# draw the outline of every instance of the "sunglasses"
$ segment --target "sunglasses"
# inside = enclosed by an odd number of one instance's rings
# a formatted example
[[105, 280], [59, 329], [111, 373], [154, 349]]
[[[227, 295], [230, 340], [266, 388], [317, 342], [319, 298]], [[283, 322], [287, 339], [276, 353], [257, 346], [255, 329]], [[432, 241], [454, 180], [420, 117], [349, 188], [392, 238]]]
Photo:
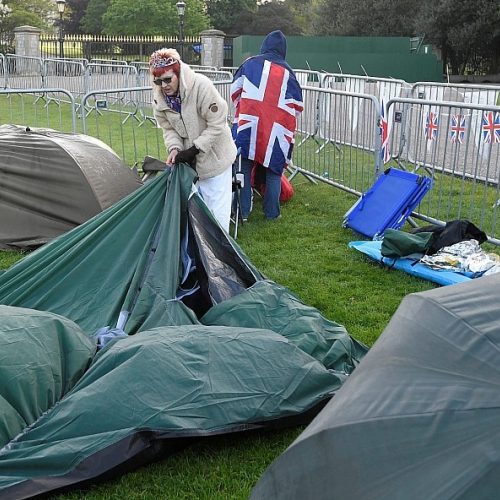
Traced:
[[164, 83], [166, 84], [170, 84], [173, 78], [173, 76], [169, 76], [171, 77], [159, 78], [153, 80], [153, 81], [155, 85], [160, 86]]

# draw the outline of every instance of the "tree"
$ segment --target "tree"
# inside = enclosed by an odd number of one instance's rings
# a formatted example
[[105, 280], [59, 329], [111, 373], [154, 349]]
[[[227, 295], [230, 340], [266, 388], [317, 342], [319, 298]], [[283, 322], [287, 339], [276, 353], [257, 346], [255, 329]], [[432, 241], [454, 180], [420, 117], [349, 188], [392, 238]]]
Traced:
[[4, 15], [2, 17], [2, 28], [6, 31], [12, 31], [15, 27], [23, 25], [31, 25], [46, 30], [52, 26], [55, 13], [55, 3], [49, 0], [10, 0], [7, 2], [3, 2]]
[[177, 16], [174, 8], [170, 3], [157, 0], [141, 0], [141, 2], [130, 2], [130, 0], [111, 0], [111, 4], [103, 16], [102, 20], [104, 33], [112, 35], [154, 35], [160, 33], [159, 26], [162, 26], [167, 33], [176, 31], [177, 21]]
[[8, 40], [10, 32], [7, 27], [11, 13], [11, 9], [8, 5], [4, 4], [2, 0], [0, 0], [0, 51], [3, 53], [12, 52], [12, 40]]
[[[112, 35], [177, 35], [179, 30], [179, 20], [174, 0], [141, 0], [141, 2], [130, 2], [130, 0], [112, 0], [102, 18], [102, 29], [104, 33]], [[184, 23], [184, 35], [197, 35], [209, 26], [208, 18], [204, 11], [202, 0], [191, 0], [187, 2]]]
[[264, 35], [274, 30], [280, 29], [286, 35], [300, 35], [302, 31], [301, 27], [296, 21], [292, 10], [289, 4], [285, 1], [267, 1], [259, 5], [256, 13], [253, 18], [252, 23], [243, 28], [241, 34]]
[[355, 2], [351, 0], [325, 0], [315, 7], [315, 15], [313, 23], [314, 29], [318, 34], [325, 35], [352, 36], [411, 36], [414, 32], [414, 16], [418, 13], [419, 3], [412, 0], [359, 0]]
[[314, 35], [315, 33], [312, 28], [313, 19], [315, 10], [317, 10], [320, 0], [286, 0], [293, 14], [295, 22], [300, 28], [302, 33]]
[[254, 15], [257, 10], [257, 0], [206, 0], [207, 12], [212, 26], [216, 29], [223, 30], [226, 34], [237, 35], [242, 34], [245, 29], [252, 21]]
[[313, 25], [315, 32], [325, 35], [376, 36], [408, 36], [425, 33], [425, 40], [431, 43], [440, 50], [443, 62], [450, 65], [453, 73], [458, 74], [468, 71], [474, 72], [497, 71], [500, 67], [500, 6], [498, 0], [422, 0], [418, 2], [407, 0], [358, 0], [354, 3], [350, 0], [322, 0], [315, 10]]
[[450, 65], [453, 74], [462, 74], [466, 72], [485, 72], [498, 70], [498, 55], [500, 47], [500, 7], [497, 0], [476, 0], [472, 2], [468, 0], [442, 0], [438, 2], [426, 0], [416, 20], [418, 24], [425, 33], [428, 40], [440, 49], [443, 62]]
[[63, 24], [65, 33], [72, 34], [77, 34], [82, 33], [82, 20], [84, 16], [88, 6], [89, 0], [66, 0], [66, 7]]
[[14, 28], [24, 25], [28, 25], [37, 27], [43, 30], [49, 30], [53, 25], [53, 21], [55, 18], [55, 4], [49, 0], [14, 0], [10, 1], [0, 0], [0, 35], [2, 42], [0, 46], [0, 50], [5, 53], [14, 51]]
[[103, 28], [102, 19], [108, 8], [110, 6], [111, 0], [89, 0], [85, 14], [82, 19], [80, 24], [82, 31], [88, 34], [100, 34], [103, 32]]

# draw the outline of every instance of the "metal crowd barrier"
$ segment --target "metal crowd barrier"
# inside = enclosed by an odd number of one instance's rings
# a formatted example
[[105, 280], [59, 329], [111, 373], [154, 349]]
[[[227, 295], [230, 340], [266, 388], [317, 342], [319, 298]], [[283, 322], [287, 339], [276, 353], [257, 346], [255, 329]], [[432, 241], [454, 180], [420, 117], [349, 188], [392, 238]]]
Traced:
[[304, 110], [299, 117], [293, 155], [294, 174], [302, 173], [311, 178], [322, 181], [358, 195], [367, 189], [374, 182], [380, 167], [380, 154], [381, 144], [379, 131], [380, 105], [375, 96], [304, 86], [303, 90], [304, 98]]
[[42, 59], [34, 57], [20, 56], [13, 54], [6, 54], [6, 86], [10, 88], [27, 89], [36, 89], [44, 87], [45, 85], [43, 74], [43, 66]]
[[324, 74], [317, 71], [296, 69], [294, 71], [297, 80], [302, 87], [307, 86], [321, 86]]
[[[115, 150], [126, 163], [140, 165], [146, 155], [161, 158], [165, 158], [165, 149], [162, 133], [152, 115], [151, 102], [151, 86], [117, 89], [95, 90], [88, 93], [82, 98], [81, 107], [87, 111], [81, 118], [83, 133], [99, 138]], [[146, 115], [152, 119], [145, 120]]]
[[[443, 222], [457, 218], [467, 218], [487, 232], [493, 242], [499, 244], [500, 230], [497, 226], [497, 213], [500, 203], [500, 107], [495, 106], [499, 88], [495, 86], [446, 85], [421, 82], [410, 88], [405, 82], [387, 79], [297, 71], [298, 79], [303, 82], [304, 112], [300, 115], [294, 145], [292, 175], [301, 174], [358, 195], [367, 190], [384, 167], [390, 166], [421, 172], [434, 178], [434, 187], [417, 209], [416, 216], [432, 222]], [[80, 123], [84, 133], [97, 137], [107, 143], [129, 164], [140, 163], [147, 154], [162, 159], [165, 155], [162, 133], [158, 128], [151, 109], [151, 84], [136, 85], [147, 73], [147, 65], [118, 65], [47, 60], [43, 63], [35, 58], [19, 58], [6, 56], [5, 60], [8, 85], [18, 85], [3, 93], [1, 107], [3, 122], [75, 130]], [[231, 75], [227, 72], [210, 71], [217, 80], [213, 82], [228, 104], [228, 122], [232, 121], [234, 111], [230, 98]], [[391, 153], [384, 164], [381, 132], [383, 123], [390, 136], [385, 148]], [[32, 79], [45, 84], [22, 90], [21, 85], [29, 85]], [[442, 96], [460, 102], [444, 102], [434, 98]], [[78, 101], [85, 112], [75, 116]], [[69, 89], [61, 90], [57, 83], [66, 82]], [[67, 106], [71, 113], [65, 113]]]
[[211, 81], [216, 82], [232, 82], [233, 76], [230, 72], [213, 70], [200, 69], [194, 71], [197, 73], [202, 74], [208, 77]]
[[137, 74], [137, 81], [136, 86], [151, 86], [151, 77], [149, 71], [149, 64], [146, 62], [135, 62], [130, 64], [136, 68]]
[[[113, 93], [111, 89], [120, 89], [129, 88], [137, 86], [138, 77], [137, 68], [124, 64], [111, 64], [94, 62], [90, 62], [86, 68], [85, 94], [103, 89], [107, 89], [102, 92], [106, 95], [107, 111], [120, 113], [124, 115], [124, 120], [131, 118], [139, 119], [137, 114], [139, 103], [131, 100], [122, 101], [123, 98], [134, 97], [120, 92]], [[88, 113], [93, 111], [86, 108], [82, 99], [82, 107]], [[97, 107], [97, 112], [101, 112], [101, 108]]]
[[87, 81], [86, 92], [99, 89], [121, 88], [125, 88], [137, 85], [137, 70], [134, 66], [119, 64], [110, 64], [91, 62], [86, 66], [86, 75]]
[[221, 71], [229, 71], [233, 76], [238, 68], [239, 67], [234, 66], [223, 66], [218, 69]]
[[70, 92], [75, 97], [80, 98], [86, 93], [86, 79], [87, 81], [86, 67], [83, 62], [70, 59], [56, 59], [48, 58], [43, 60], [43, 76], [45, 86], [52, 87], [57, 87], [61, 84], [64, 84], [64, 88]]
[[399, 166], [405, 169], [425, 171], [434, 178], [434, 187], [422, 202], [419, 211], [423, 219], [432, 222], [464, 218], [471, 220], [489, 234], [498, 245], [499, 230], [497, 226], [498, 210], [500, 203], [500, 107], [417, 99], [400, 99], [389, 100], [388, 109], [393, 108], [395, 117], [393, 138], [390, 148], [397, 148], [396, 158]]
[[228, 106], [228, 122], [231, 126], [234, 116], [234, 107], [232, 103], [231, 96], [231, 81], [224, 81], [213, 81], [214, 85], [225, 100]]
[[440, 101], [462, 102], [471, 104], [488, 105], [496, 105], [498, 97], [500, 93], [500, 85], [455, 84], [434, 82], [417, 82], [412, 85], [410, 95], [406, 96], [411, 98]]
[[0, 85], [3, 89], [7, 87], [7, 70], [6, 59], [4, 55], [0, 53]]
[[199, 65], [190, 64], [191, 69], [192, 69], [195, 71], [224, 71], [223, 69], [219, 69], [213, 66]]
[[90, 61], [90, 63], [98, 65], [101, 64], [115, 66], [127, 66], [129, 62], [122, 60], [112, 59], [92, 58]]
[[[0, 123], [7, 124], [15, 124], [28, 127], [49, 128], [65, 132], [77, 133], [77, 106], [73, 95], [65, 89], [57, 88], [34, 88], [32, 89], [0, 89]], [[57, 106], [49, 106], [49, 102], [58, 102], [63, 104]]]
[[411, 86], [403, 80], [388, 78], [372, 77], [357, 75], [353, 75], [330, 73], [321, 74], [321, 88], [330, 88], [336, 90], [343, 90], [349, 92], [363, 93], [376, 96], [382, 104], [382, 102], [387, 103], [390, 98], [397, 97], [407, 97], [407, 93], [411, 91]]

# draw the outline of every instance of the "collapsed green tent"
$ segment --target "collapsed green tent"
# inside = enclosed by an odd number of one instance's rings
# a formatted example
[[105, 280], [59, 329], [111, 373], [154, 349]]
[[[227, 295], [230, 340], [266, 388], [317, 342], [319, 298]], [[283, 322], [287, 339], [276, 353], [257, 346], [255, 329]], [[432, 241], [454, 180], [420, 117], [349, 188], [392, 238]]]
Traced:
[[298, 438], [266, 471], [252, 492], [251, 500], [338, 499], [361, 500], [492, 500], [500, 497], [500, 274], [407, 296], [378, 340], [353, 375]]
[[[7, 374], [0, 382], [0, 404], [9, 416], [0, 422], [0, 496], [23, 498], [83, 484], [121, 472], [174, 451], [204, 436], [305, 422], [319, 411], [346, 379], [366, 352], [366, 347], [351, 338], [342, 326], [323, 318], [317, 310], [301, 303], [289, 290], [270, 281], [254, 268], [233, 240], [220, 227], [193, 188], [194, 170], [182, 165], [167, 171], [91, 220], [37, 250], [0, 275], [0, 314], [15, 316], [16, 323], [5, 330], [0, 320], [0, 353], [12, 340], [12, 331], [29, 339], [6, 357]], [[33, 381], [32, 371], [49, 370], [66, 378], [55, 383], [49, 376]], [[12, 379], [32, 388], [16, 398], [12, 396]], [[97, 340], [103, 348], [94, 353]]]

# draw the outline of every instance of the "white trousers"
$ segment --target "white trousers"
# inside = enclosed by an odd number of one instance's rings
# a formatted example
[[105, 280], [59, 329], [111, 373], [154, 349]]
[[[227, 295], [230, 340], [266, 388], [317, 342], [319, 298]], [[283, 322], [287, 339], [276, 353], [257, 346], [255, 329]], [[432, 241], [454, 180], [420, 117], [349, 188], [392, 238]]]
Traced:
[[197, 187], [206, 204], [225, 231], [229, 232], [232, 198], [232, 166], [229, 166], [224, 172], [214, 177], [198, 181]]

